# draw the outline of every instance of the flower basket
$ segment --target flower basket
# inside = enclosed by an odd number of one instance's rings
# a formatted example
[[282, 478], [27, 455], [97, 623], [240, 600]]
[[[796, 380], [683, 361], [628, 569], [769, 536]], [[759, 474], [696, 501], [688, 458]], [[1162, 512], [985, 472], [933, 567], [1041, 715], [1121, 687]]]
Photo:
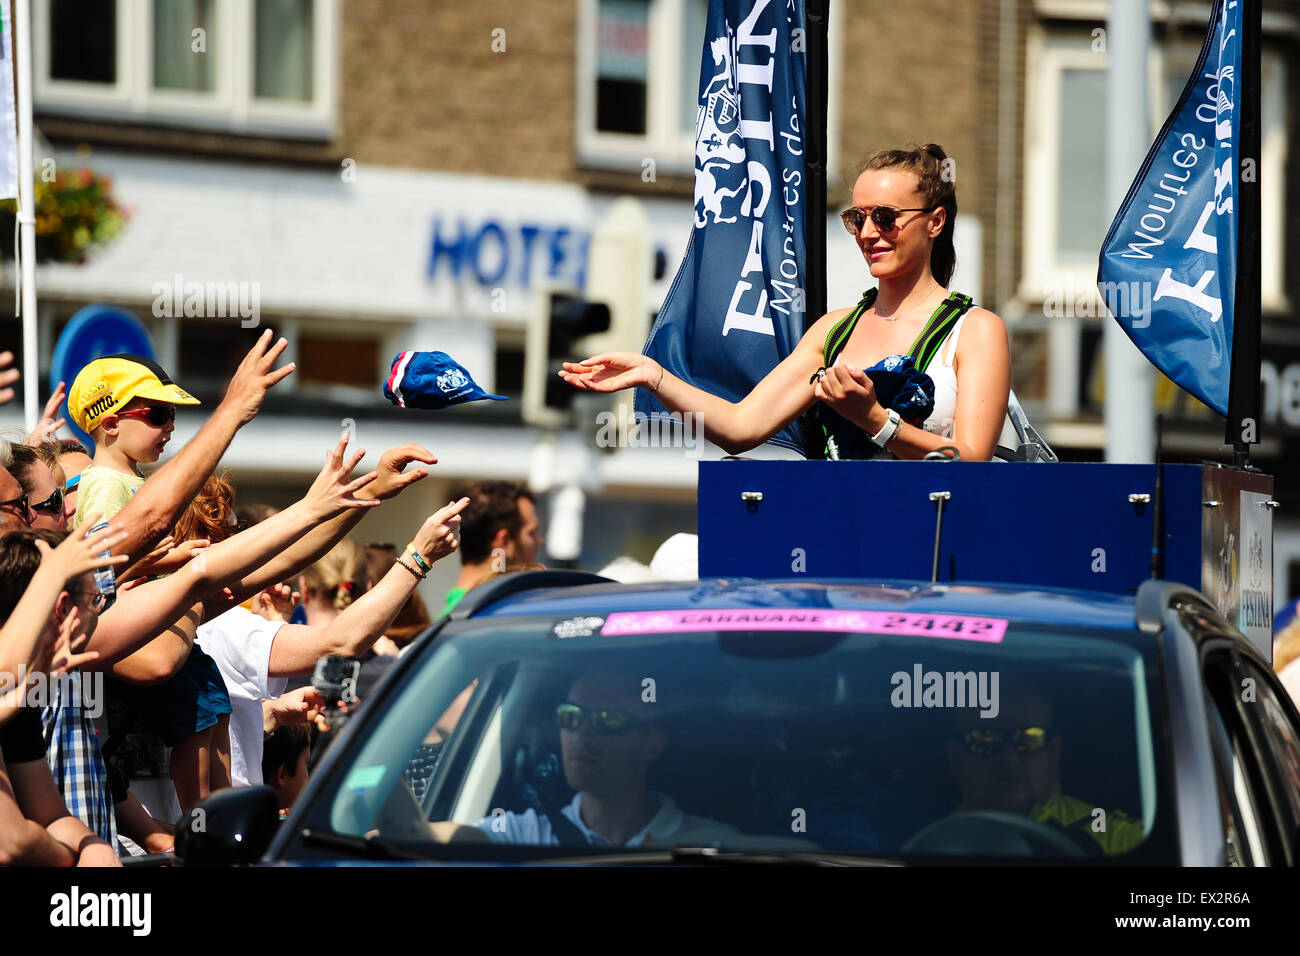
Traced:
[[[82, 263], [95, 250], [116, 238], [124, 230], [126, 215], [112, 195], [110, 179], [84, 167], [73, 171], [57, 171], [52, 181], [38, 177], [34, 187], [35, 209], [36, 257], [38, 262]], [[0, 201], [0, 252], [10, 260], [14, 256], [16, 201]]]

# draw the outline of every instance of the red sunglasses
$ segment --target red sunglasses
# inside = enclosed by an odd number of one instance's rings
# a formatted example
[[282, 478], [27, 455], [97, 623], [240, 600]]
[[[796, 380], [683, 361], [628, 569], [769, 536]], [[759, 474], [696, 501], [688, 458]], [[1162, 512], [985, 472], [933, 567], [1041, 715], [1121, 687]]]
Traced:
[[150, 424], [158, 428], [175, 421], [175, 407], [171, 405], [160, 405], [158, 406], [146, 406], [115, 413], [120, 417], [134, 417], [147, 419]]

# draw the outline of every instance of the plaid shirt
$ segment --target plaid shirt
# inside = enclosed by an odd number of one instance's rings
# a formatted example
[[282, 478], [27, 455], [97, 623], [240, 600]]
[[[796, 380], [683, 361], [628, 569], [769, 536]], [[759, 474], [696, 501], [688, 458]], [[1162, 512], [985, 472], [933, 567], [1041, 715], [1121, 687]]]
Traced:
[[111, 846], [117, 847], [117, 831], [106, 766], [93, 722], [83, 709], [81, 680], [65, 678], [51, 682], [51, 704], [42, 710], [42, 721], [48, 760], [56, 784], [70, 812]]

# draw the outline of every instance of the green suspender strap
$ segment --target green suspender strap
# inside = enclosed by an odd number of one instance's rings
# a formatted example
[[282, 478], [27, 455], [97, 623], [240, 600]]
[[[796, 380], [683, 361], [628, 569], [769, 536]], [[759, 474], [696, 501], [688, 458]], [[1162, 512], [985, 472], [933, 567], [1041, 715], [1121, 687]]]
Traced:
[[952, 292], [947, 299], [938, 307], [908, 353], [916, 362], [917, 370], [924, 372], [938, 353], [944, 342], [964, 313], [971, 308], [973, 301], [970, 296]]
[[[952, 292], [947, 299], [937, 308], [907, 354], [915, 359], [917, 370], [925, 371], [962, 315], [971, 308], [973, 301], [970, 296]], [[830, 369], [847, 343], [862, 314], [873, 305], [877, 295], [876, 288], [866, 292], [855, 308], [833, 326], [826, 339], [824, 347], [824, 367]]]
[[859, 302], [852, 310], [833, 326], [827, 336], [824, 346], [824, 368], [830, 368], [847, 343], [860, 317], [874, 302], [878, 293], [877, 288], [865, 291]]

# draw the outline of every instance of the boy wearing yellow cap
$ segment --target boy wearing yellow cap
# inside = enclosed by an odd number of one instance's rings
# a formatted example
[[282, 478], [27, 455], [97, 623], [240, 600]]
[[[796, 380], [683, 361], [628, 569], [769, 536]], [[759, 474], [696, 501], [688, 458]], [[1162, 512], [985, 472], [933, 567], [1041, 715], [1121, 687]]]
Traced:
[[95, 359], [79, 372], [68, 393], [68, 409], [75, 422], [96, 444], [92, 464], [81, 475], [74, 526], [80, 526], [87, 515], [100, 511], [106, 520], [121, 510], [144, 481], [139, 471], [140, 464], [157, 462], [174, 429], [175, 405], [198, 405], [199, 401], [175, 384], [155, 362], [142, 356], [123, 354]]

